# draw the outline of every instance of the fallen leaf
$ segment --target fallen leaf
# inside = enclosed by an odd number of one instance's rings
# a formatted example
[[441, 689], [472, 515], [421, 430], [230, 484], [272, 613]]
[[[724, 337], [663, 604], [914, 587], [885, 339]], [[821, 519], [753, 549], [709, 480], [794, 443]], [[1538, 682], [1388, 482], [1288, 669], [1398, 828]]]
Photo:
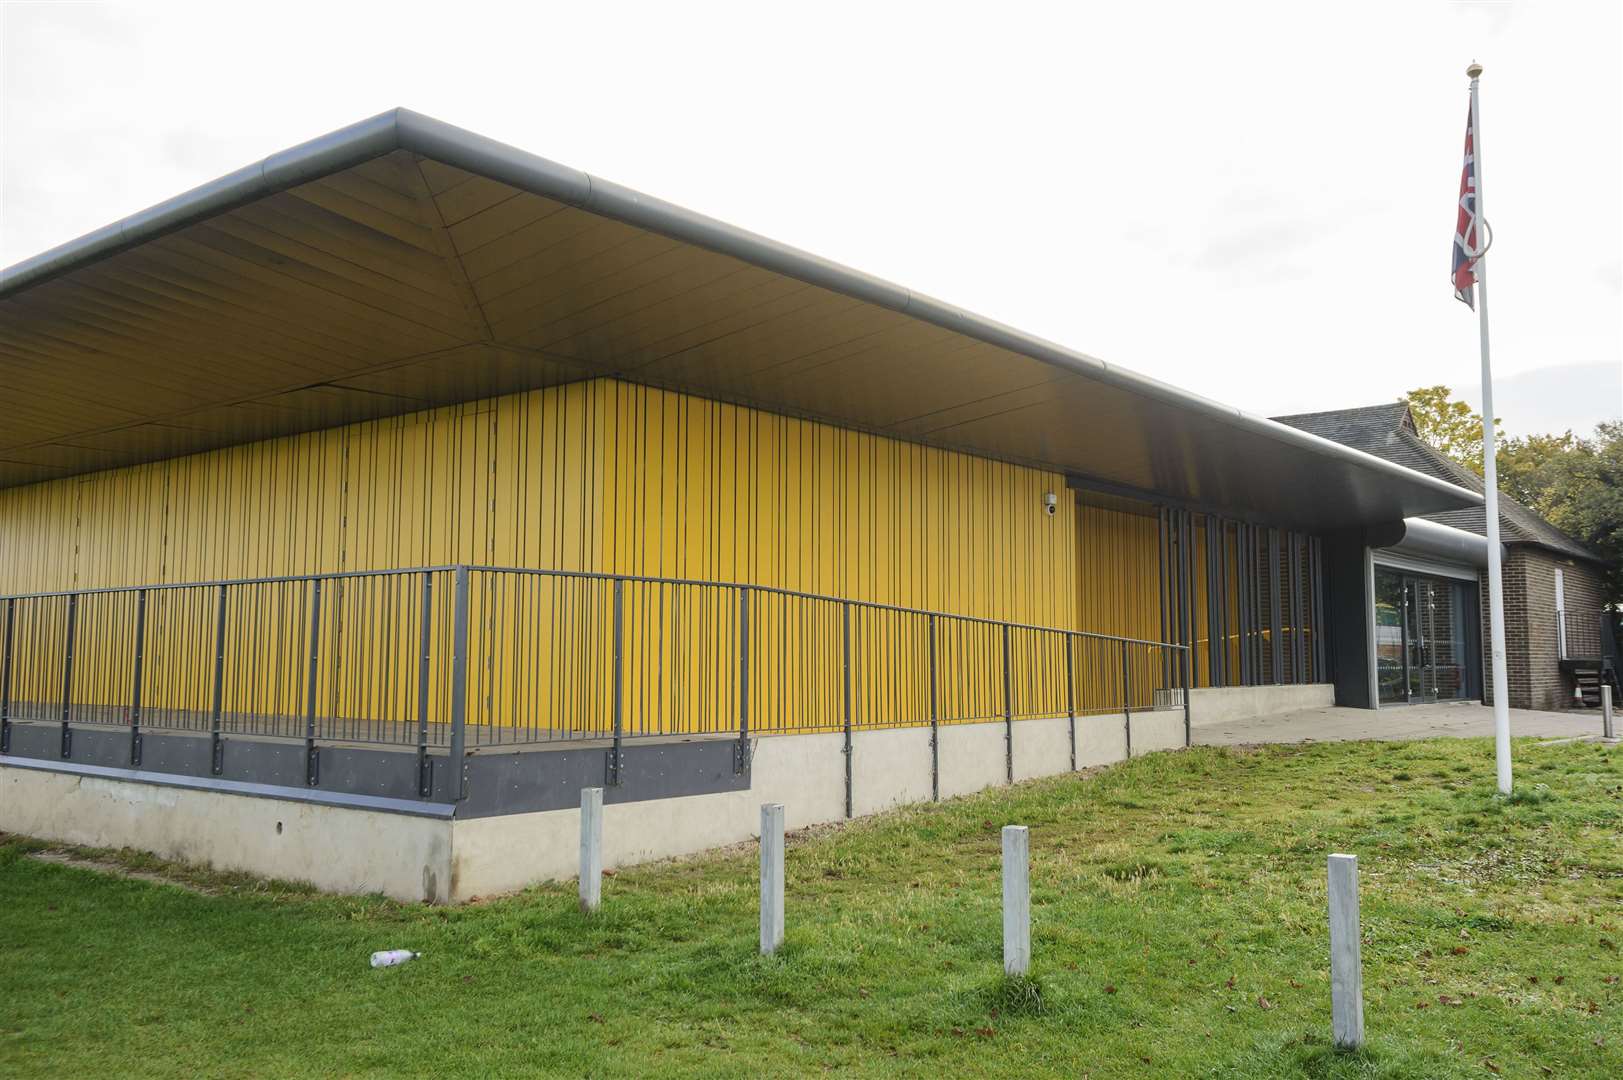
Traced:
[[1438, 996], [1438, 1003], [1449, 1006], [1460, 1006], [1463, 1004], [1462, 999], [1444, 994]]
[[1431, 1003], [1428, 1001], [1423, 1000], [1415, 1002], [1414, 1009], [1419, 1010], [1429, 1008]]
[[1502, 1070], [1490, 1060], [1485, 1058], [1482, 1062], [1483, 1066], [1493, 1073], [1498, 1074]]
[[1275, 1006], [1264, 996], [1258, 996], [1257, 1003], [1260, 1008], [1265, 1011], [1273, 1009]]
[[601, 1024], [606, 1022], [600, 1014], [594, 1012], [589, 1014], [589, 1019], [594, 1022]]
[[1559, 975], [1554, 977], [1553, 981], [1556, 985], [1560, 985], [1564, 983], [1566, 977], [1563, 975]]
[[990, 1038], [995, 1036], [995, 1030], [990, 1027], [984, 1027], [976, 1029], [976, 1034], [983, 1038]]
[[1300, 983], [1293, 979], [1289, 979], [1288, 984], [1290, 987], [1298, 989], [1302, 988], [1303, 984]]
[[1467, 947], [1463, 946], [1454, 946], [1451, 950], [1451, 954], [1457, 956], [1467, 955], [1469, 951]]
[[1539, 977], [1535, 975], [1533, 976], [1527, 976], [1527, 981], [1531, 984], [1536, 986], [1539, 982]]
[[868, 998], [870, 995], [870, 991], [865, 987], [859, 988], [859, 993], [860, 997], [864, 998]]
[[1112, 995], [1117, 992], [1117, 988], [1112, 984], [1107, 984], [1104, 988], [1104, 993]]
[[964, 1029], [960, 1027], [954, 1027], [952, 1030], [952, 1034], [957, 1037], [963, 1037], [965, 1033]]
[[1225, 985], [1227, 989], [1234, 990], [1236, 980], [1235, 976], [1231, 976], [1227, 981]]

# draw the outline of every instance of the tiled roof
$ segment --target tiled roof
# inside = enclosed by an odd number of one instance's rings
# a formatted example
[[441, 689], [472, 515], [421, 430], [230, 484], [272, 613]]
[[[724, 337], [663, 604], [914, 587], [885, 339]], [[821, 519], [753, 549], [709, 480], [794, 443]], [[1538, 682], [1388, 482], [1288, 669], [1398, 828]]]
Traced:
[[[1407, 404], [1400, 401], [1364, 407], [1276, 417], [1277, 421], [1480, 493], [1485, 489], [1480, 476], [1429, 445], [1418, 436]], [[1506, 543], [1530, 543], [1574, 557], [1598, 561], [1598, 557], [1574, 539], [1500, 491], [1499, 502], [1501, 539]], [[1426, 519], [1481, 535], [1487, 534], [1484, 507], [1475, 507], [1426, 515]]]

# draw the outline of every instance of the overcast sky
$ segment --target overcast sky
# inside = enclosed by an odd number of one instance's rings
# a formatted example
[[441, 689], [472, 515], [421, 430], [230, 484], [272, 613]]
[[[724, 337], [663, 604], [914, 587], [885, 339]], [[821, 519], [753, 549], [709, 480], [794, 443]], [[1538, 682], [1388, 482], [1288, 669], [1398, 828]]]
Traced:
[[1378, 403], [1415, 386], [1442, 382], [1476, 398], [1477, 320], [1450, 295], [1448, 265], [1467, 105], [1465, 64], [1482, 61], [1485, 204], [1496, 238], [1491, 260], [1497, 410], [1512, 433], [1589, 427], [1623, 413], [1623, 21], [1618, 0], [1519, 2], [1210, 3], [916, 4], [481, 3], [32, 3], [0, 4], [0, 264], [8, 265], [276, 151], [400, 104], [809, 250], [1254, 413], [1272, 414]]

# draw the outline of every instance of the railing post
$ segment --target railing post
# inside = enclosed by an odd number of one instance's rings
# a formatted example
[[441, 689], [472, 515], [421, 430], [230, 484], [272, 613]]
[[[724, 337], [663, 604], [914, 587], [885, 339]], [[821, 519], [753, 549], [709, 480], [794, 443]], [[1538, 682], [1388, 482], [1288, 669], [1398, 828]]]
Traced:
[[308, 786], [316, 786], [319, 778], [319, 760], [316, 746], [320, 637], [320, 614], [322, 590], [322, 580], [318, 578], [311, 581], [311, 616], [309, 630], [308, 669], [306, 708], [305, 751], [306, 757], [306, 781]]
[[450, 776], [448, 786], [452, 802], [460, 801], [465, 795], [465, 760], [469, 616], [470, 596], [470, 570], [463, 564], [455, 569], [452, 636], [451, 693], [451, 731], [449, 755]]
[[14, 628], [16, 599], [9, 597], [6, 601], [3, 646], [3, 652], [0, 656], [0, 754], [10, 754], [11, 724], [10, 718]]
[[432, 643], [432, 592], [433, 572], [424, 572], [422, 581], [418, 683], [417, 695], [418, 703], [418, 785], [420, 798], [428, 798], [432, 792], [432, 759], [428, 753], [430, 716], [429, 704]]
[[219, 776], [223, 771], [223, 744], [222, 737], [223, 715], [223, 685], [225, 658], [227, 587], [221, 584], [217, 588], [217, 604], [210, 726], [211, 738], [211, 773]]
[[928, 617], [929, 645], [929, 691], [932, 800], [939, 801], [939, 711], [938, 688], [937, 635], [937, 616], [931, 613]]
[[68, 596], [68, 605], [66, 619], [64, 663], [62, 690], [60, 756], [65, 759], [70, 758], [72, 734], [70, 725], [72, 681], [78, 599], [77, 593]]
[[1070, 769], [1075, 773], [1077, 765], [1076, 715], [1074, 677], [1074, 647], [1078, 639], [1073, 633], [1065, 632], [1063, 636], [1065, 647], [1065, 669], [1067, 712], [1069, 724], [1070, 752]]
[[844, 812], [847, 819], [853, 817], [853, 794], [852, 789], [853, 773], [851, 640], [851, 606], [849, 601], [842, 601], [842, 670], [843, 696], [842, 715], [845, 786]]
[[623, 639], [624, 635], [624, 580], [616, 577], [613, 582], [613, 673], [612, 702], [613, 742], [608, 761], [606, 782], [608, 786], [618, 786], [621, 782], [623, 757], [624, 661]]
[[[1122, 699], [1124, 718], [1125, 748], [1125, 756], [1131, 758], [1131, 700], [1129, 682], [1129, 662], [1127, 652], [1129, 644], [1125, 641], [1120, 641], [1120, 664], [1123, 688]], [[1163, 660], [1163, 668], [1166, 666]]]
[[1192, 689], [1193, 690], [1189, 656], [1191, 647], [1185, 646], [1185, 683], [1183, 695], [1183, 713], [1185, 732], [1185, 743], [1186, 749], [1192, 745], [1191, 707]]
[[132, 767], [140, 767], [142, 759], [142, 738], [140, 725], [144, 664], [144, 643], [147, 601], [147, 590], [143, 588], [137, 591], [134, 664], [130, 719], [131, 723], [131, 739], [130, 760]]
[[1012, 737], [1013, 706], [1010, 639], [1011, 631], [1009, 624], [1004, 623], [1002, 629], [1002, 644], [1006, 769], [1007, 782], [1012, 784], [1014, 780]]
[[749, 703], [750, 685], [749, 588], [743, 585], [739, 589], [739, 737], [734, 756], [734, 774], [743, 774], [748, 769], [749, 755]]

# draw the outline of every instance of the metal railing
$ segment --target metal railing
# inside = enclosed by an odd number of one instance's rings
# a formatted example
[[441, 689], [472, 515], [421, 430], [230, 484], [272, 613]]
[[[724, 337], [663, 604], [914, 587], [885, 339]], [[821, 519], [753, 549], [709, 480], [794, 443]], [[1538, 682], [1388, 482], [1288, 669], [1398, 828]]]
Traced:
[[1617, 616], [1606, 610], [1569, 610], [1557, 611], [1557, 638], [1558, 656], [1562, 659], [1584, 659], [1595, 660], [1614, 655], [1616, 650], [1615, 628]]
[[623, 742], [648, 736], [736, 735], [743, 756], [755, 734], [805, 732], [853, 730], [1112, 714], [1182, 706], [1187, 724], [1188, 647], [740, 584], [486, 566], [439, 567], [56, 592], [5, 597], [0, 648], [0, 753], [9, 753], [13, 722], [58, 724], [63, 758], [71, 757], [75, 725], [126, 728], [132, 766], [141, 765], [143, 732], [176, 731], [209, 735], [218, 775], [223, 738], [236, 736], [303, 741], [308, 783], [316, 784], [319, 746], [352, 743], [417, 749], [426, 796], [431, 750], [458, 760], [471, 748], [601, 739], [610, 747], [609, 783], [618, 782]]

